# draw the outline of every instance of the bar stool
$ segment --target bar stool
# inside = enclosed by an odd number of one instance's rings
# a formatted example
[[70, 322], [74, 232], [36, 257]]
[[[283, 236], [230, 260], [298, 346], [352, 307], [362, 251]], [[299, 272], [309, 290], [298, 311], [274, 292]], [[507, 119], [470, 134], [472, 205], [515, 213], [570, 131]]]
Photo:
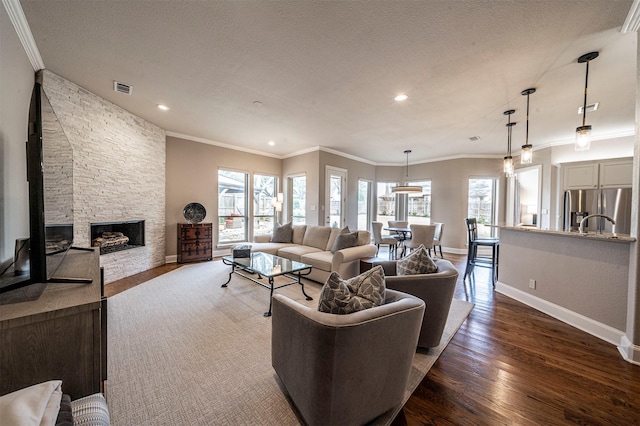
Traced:
[[[468, 250], [467, 263], [463, 280], [472, 274], [475, 266], [486, 267], [491, 269], [492, 277], [492, 283], [494, 287], [498, 277], [499, 240], [496, 238], [478, 238], [477, 231], [477, 222], [475, 218], [465, 218], [468, 232]], [[491, 256], [478, 254], [478, 247], [491, 247]]]

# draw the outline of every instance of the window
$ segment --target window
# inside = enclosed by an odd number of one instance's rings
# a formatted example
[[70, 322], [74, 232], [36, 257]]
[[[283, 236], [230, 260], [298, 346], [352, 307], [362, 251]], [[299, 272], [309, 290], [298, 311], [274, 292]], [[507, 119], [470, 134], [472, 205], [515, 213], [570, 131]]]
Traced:
[[291, 220], [294, 225], [299, 224], [306, 224], [306, 176], [302, 175], [300, 176], [294, 176], [289, 178], [290, 186], [289, 186], [291, 193], [290, 192]]
[[497, 179], [493, 178], [469, 178], [468, 201], [468, 218], [476, 218], [478, 226], [478, 237], [494, 237], [496, 228], [492, 226], [483, 226], [486, 225], [497, 225], [495, 216], [497, 193]]
[[219, 219], [218, 240], [218, 244], [227, 244], [237, 242], [247, 241], [247, 196], [248, 177], [247, 173], [219, 169], [218, 174], [218, 215]]
[[277, 196], [277, 177], [254, 174], [253, 181], [253, 236], [270, 234], [273, 233], [276, 210], [272, 203]]
[[359, 230], [370, 230], [371, 220], [371, 188], [372, 184], [370, 181], [358, 179], [358, 203], [357, 210], [358, 208], [357, 226]]
[[[388, 220], [396, 220], [396, 194], [390, 189], [398, 184], [394, 182], [377, 182], [377, 192], [376, 215], [376, 221], [383, 223], [383, 228], [388, 226]], [[385, 230], [383, 233], [387, 233]]]
[[431, 224], [431, 180], [425, 180], [423, 181], [416, 181], [408, 182], [407, 185], [414, 186], [418, 186], [422, 187], [422, 193], [411, 194], [407, 194], [408, 199], [407, 208], [407, 221], [411, 224]]

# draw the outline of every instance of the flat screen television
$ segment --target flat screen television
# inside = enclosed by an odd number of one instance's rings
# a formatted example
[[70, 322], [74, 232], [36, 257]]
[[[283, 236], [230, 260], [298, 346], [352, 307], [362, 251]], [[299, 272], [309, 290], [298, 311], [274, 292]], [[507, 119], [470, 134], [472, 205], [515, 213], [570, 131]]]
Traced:
[[84, 279], [66, 278], [57, 277], [56, 272], [69, 250], [73, 248], [73, 201], [72, 152], [71, 147], [42, 88], [42, 73], [37, 73], [29, 108], [28, 139], [26, 147], [27, 176], [29, 192], [29, 234], [28, 245], [21, 245], [29, 248], [29, 262], [28, 273], [0, 277], [0, 292], [4, 292], [34, 283], [45, 282], [88, 282]]

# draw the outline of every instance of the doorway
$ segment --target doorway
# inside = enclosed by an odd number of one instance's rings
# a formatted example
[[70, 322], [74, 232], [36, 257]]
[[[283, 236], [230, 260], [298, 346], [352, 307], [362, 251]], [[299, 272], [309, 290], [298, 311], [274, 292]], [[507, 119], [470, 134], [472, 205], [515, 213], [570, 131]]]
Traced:
[[337, 227], [341, 228], [345, 226], [346, 222], [345, 212], [346, 210], [346, 192], [347, 170], [330, 166], [326, 166], [325, 199], [325, 210], [326, 216], [325, 225], [332, 227]]

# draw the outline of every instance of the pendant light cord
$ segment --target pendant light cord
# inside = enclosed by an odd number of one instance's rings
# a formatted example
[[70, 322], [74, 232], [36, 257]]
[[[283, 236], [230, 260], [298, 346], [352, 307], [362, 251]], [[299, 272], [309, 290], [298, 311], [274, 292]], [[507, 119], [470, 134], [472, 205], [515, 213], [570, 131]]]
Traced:
[[408, 162], [408, 156], [410, 152], [411, 154], [411, 150], [405, 150], [406, 158], [406, 173], [405, 178], [408, 179], [408, 169], [409, 165]]
[[529, 125], [529, 97], [530, 93], [527, 93], [527, 102], [526, 121], [526, 133], [525, 144], [528, 145], [529, 143], [528, 139]]
[[584, 96], [583, 115], [582, 126], [584, 127], [586, 124], [586, 115], [587, 101], [588, 83], [589, 65], [590, 61], [586, 60], [586, 70], [585, 83]]
[[510, 120], [511, 114], [509, 114], [508, 117], [508, 125], [507, 123], [508, 131], [508, 156], [511, 156], [511, 142], [512, 128]]

